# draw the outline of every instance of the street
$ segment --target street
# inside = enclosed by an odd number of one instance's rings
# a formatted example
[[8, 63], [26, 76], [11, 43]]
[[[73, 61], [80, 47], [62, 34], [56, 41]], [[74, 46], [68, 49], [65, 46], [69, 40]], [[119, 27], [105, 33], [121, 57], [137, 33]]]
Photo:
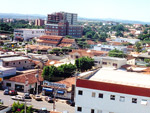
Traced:
[[[53, 103], [49, 103], [45, 101], [37, 101], [33, 99], [32, 100], [31, 102], [27, 102], [27, 104], [28, 106], [33, 105], [33, 107], [39, 109], [45, 107], [43, 108], [47, 108], [47, 110], [52, 110], [53, 108]], [[56, 102], [56, 108], [55, 106], [56, 110], [57, 111], [61, 111], [59, 112], [68, 111], [70, 113], [74, 113], [75, 107], [73, 107], [65, 103], [60, 102]], [[0, 91], [0, 98], [4, 101], [4, 105], [6, 105], [11, 106], [15, 100], [13, 100], [12, 101], [11, 96], [7, 95], [3, 95], [3, 91]], [[21, 102], [19, 103], [25, 103], [23, 102], [19, 101]]]

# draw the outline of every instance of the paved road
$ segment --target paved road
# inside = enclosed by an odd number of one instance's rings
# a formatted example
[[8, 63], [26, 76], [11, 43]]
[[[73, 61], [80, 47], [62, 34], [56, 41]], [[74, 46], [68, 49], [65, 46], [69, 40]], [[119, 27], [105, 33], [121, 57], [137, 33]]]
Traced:
[[[35, 107], [33, 108], [38, 108], [39, 109], [43, 107], [47, 108], [48, 110], [52, 110], [53, 108], [53, 103], [49, 103], [45, 101], [37, 101], [33, 99], [32, 100], [31, 102], [27, 102], [28, 105], [32, 105]], [[75, 108], [65, 103], [60, 102], [56, 102], [56, 110], [61, 112], [64, 111], [69, 111], [69, 113], [74, 113], [75, 109]], [[4, 105], [6, 105], [11, 106], [15, 100], [13, 100], [12, 101], [11, 96], [7, 95], [3, 95], [3, 91], [0, 91], [0, 98], [4, 101]]]

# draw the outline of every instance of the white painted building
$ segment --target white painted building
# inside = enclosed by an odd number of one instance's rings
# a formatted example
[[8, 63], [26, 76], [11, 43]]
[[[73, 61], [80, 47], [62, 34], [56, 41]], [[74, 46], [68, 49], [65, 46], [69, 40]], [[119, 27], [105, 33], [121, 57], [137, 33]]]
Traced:
[[123, 38], [117, 38], [113, 41], [118, 42], [130, 42], [128, 43], [134, 44], [140, 41], [139, 39], [135, 39]]
[[86, 79], [77, 79], [76, 85], [76, 89], [75, 104], [76, 102], [75, 109], [75, 113], [149, 113], [150, 109], [150, 75], [146, 75], [133, 72], [127, 72], [123, 70], [114, 70], [106, 68], [102, 68], [94, 75], [88, 80]]
[[108, 51], [116, 49], [124, 52], [125, 54], [127, 51], [127, 46], [123, 46], [111, 45], [99, 45], [99, 44], [96, 46], [94, 46], [94, 50], [101, 51]]
[[39, 37], [43, 35], [45, 35], [45, 30], [43, 29], [15, 29], [14, 32], [14, 39], [17, 40], [25, 40], [26, 41], [30, 39], [35, 37]]
[[0, 77], [2, 78], [7, 77], [12, 75], [16, 75], [16, 68], [14, 67], [4, 67], [0, 66]]

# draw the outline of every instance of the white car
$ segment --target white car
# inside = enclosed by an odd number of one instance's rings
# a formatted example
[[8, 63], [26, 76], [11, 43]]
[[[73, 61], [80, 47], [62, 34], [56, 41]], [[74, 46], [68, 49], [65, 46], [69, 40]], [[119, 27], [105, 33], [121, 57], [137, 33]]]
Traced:
[[24, 101], [25, 100], [23, 96], [19, 95], [15, 95], [17, 96], [12, 96], [11, 99], [15, 100]]
[[39, 95], [35, 95], [34, 98], [35, 100], [40, 101], [42, 100], [42, 97]]

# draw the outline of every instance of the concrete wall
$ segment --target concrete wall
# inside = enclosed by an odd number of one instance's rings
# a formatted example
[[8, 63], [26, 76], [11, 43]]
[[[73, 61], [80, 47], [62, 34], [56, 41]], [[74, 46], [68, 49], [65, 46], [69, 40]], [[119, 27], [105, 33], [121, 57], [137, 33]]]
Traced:
[[[91, 113], [91, 109], [94, 109], [94, 113], [149, 113], [150, 109], [150, 99], [149, 97], [145, 97], [133, 95], [124, 94], [111, 92], [99, 90], [89, 89], [84, 88], [76, 87], [76, 93], [75, 100], [76, 104], [75, 109], [75, 113]], [[142, 105], [141, 103], [142, 99], [147, 100], [147, 105]], [[115, 95], [115, 100], [110, 100], [110, 95]], [[132, 98], [137, 98], [137, 103], [132, 103]], [[82, 90], [83, 91], [83, 95], [78, 95], [78, 90]], [[120, 96], [124, 96], [125, 97], [125, 101], [120, 101]], [[77, 111], [77, 107], [82, 107], [82, 112]], [[99, 93], [101, 93], [103, 94], [103, 98], [99, 98]], [[95, 92], [95, 97], [92, 97], [92, 92]], [[103, 112], [98, 112], [98, 110], [101, 111]]]

